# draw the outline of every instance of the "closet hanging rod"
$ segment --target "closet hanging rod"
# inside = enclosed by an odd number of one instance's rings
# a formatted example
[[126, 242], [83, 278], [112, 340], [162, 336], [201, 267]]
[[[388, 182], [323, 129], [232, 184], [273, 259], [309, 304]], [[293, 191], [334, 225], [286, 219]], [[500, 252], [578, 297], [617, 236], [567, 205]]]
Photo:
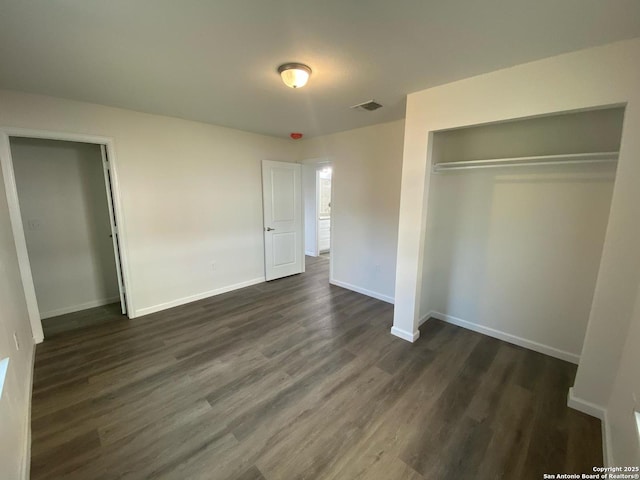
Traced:
[[599, 163], [612, 163], [618, 160], [619, 152], [615, 151], [611, 152], [601, 152], [568, 154], [502, 158], [452, 162], [444, 162], [433, 164], [433, 172], [440, 172], [454, 170], [524, 166], [565, 165], [590, 164]]

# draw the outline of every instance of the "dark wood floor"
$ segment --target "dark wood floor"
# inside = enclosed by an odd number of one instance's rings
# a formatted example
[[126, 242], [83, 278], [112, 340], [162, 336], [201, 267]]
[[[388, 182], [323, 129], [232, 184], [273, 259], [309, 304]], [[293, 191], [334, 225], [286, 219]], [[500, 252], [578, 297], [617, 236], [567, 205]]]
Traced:
[[79, 330], [85, 328], [89, 328], [119, 320], [126, 319], [126, 317], [122, 315], [120, 302], [111, 304], [53, 317], [42, 320], [42, 324], [45, 338], [49, 339], [62, 333]]
[[576, 372], [573, 365], [431, 319], [422, 327], [422, 338], [413, 345], [389, 335], [393, 306], [328, 284], [328, 261], [321, 258], [308, 261], [307, 273], [234, 292], [134, 320], [106, 322], [85, 329], [58, 334], [37, 348], [33, 402], [32, 479], [43, 479], [315, 479], [541, 479], [543, 472], [586, 472], [602, 464], [600, 422], [566, 407], [566, 394]]

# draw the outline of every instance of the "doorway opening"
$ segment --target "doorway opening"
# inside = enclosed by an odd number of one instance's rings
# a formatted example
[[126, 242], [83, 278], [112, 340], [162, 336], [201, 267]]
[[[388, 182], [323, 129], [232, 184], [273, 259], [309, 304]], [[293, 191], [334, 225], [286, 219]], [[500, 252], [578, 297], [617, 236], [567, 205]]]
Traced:
[[34, 338], [39, 343], [46, 336], [122, 318], [129, 310], [125, 293], [125, 283], [120, 231], [117, 212], [117, 189], [110, 155], [112, 149], [107, 140], [90, 137], [59, 136], [38, 133], [2, 131], [0, 135], [0, 154], [5, 185], [9, 202], [12, 225]]
[[331, 247], [331, 194], [332, 168], [330, 165], [316, 170], [317, 182], [317, 209], [318, 213], [317, 218], [317, 246], [319, 255], [329, 258]]
[[331, 216], [333, 167], [331, 162], [326, 160], [304, 162], [303, 169], [303, 180], [305, 223], [305, 248], [306, 264], [310, 266], [320, 263], [331, 263], [332, 248], [331, 231], [332, 220]]

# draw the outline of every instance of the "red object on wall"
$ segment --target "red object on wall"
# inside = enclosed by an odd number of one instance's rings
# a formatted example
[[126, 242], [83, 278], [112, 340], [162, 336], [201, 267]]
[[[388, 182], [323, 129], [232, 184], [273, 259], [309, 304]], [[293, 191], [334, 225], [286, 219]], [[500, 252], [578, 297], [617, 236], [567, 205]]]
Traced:
[[295, 140], [299, 139], [303, 137], [303, 135], [302, 133], [294, 132], [290, 134], [290, 137]]

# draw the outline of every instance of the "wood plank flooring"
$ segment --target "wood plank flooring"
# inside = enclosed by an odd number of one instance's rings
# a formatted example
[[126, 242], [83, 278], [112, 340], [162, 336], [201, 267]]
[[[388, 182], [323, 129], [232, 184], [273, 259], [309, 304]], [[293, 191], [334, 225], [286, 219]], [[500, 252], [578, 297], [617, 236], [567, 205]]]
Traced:
[[102, 306], [62, 315], [41, 320], [45, 337], [49, 339], [61, 333], [92, 327], [106, 323], [126, 319], [121, 313], [121, 307], [120, 303], [113, 303]]
[[57, 334], [37, 347], [32, 414], [32, 479], [240, 479], [244, 480], [335, 479], [542, 479], [542, 472], [585, 472], [602, 463], [600, 421], [566, 408], [566, 394], [576, 372], [573, 365], [432, 319], [422, 327], [422, 338], [413, 345], [389, 335], [393, 306], [328, 284], [328, 260], [308, 259], [306, 274], [266, 283], [133, 320], [103, 321], [89, 328]]

